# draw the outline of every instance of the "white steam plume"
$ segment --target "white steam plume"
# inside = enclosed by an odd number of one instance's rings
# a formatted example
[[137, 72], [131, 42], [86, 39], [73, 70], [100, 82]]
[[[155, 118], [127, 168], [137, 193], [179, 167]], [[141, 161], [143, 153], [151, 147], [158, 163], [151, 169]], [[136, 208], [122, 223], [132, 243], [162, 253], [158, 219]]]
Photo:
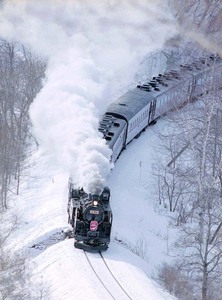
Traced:
[[[17, 40], [32, 47], [36, 51], [48, 58], [48, 64], [45, 84], [31, 107], [30, 113], [34, 128], [34, 132], [41, 146], [48, 150], [71, 174], [77, 184], [92, 192], [94, 187], [103, 185], [110, 170], [109, 158], [111, 153], [98, 131], [98, 120], [105, 111], [106, 107], [117, 91], [125, 87], [131, 82], [140, 62], [148, 53], [161, 47], [167, 38], [173, 35], [175, 31], [172, 18], [167, 8], [160, 1], [124, 0], [67, 0], [59, 1], [51, 0], [25, 1], [11, 0], [4, 2], [0, 12], [0, 36], [7, 39]], [[166, 6], [168, 1], [164, 1]]]

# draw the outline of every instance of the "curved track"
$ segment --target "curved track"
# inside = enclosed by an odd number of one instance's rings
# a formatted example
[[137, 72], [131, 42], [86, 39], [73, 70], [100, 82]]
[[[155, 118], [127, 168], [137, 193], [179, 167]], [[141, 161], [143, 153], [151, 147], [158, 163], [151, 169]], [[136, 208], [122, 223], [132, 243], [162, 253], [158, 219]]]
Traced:
[[84, 253], [89, 264], [95, 275], [109, 295], [110, 300], [111, 299], [120, 300], [133, 300], [123, 287], [116, 278], [110, 269], [103, 256], [99, 251], [98, 255], [97, 253], [91, 254], [93, 253], [88, 253], [84, 251]]

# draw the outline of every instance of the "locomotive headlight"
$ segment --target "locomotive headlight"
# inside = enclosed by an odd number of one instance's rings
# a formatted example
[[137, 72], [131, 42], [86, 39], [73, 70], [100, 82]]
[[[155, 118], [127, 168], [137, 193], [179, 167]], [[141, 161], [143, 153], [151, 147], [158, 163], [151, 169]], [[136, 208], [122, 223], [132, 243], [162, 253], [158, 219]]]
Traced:
[[93, 205], [96, 206], [98, 205], [98, 201], [93, 201]]

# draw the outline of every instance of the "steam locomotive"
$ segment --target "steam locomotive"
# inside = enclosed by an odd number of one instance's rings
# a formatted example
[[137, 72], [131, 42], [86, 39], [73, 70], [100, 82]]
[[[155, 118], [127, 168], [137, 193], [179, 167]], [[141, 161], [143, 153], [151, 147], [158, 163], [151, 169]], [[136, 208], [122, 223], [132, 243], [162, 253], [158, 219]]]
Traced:
[[209, 55], [189, 65], [182, 65], [177, 70], [173, 70], [164, 73], [152, 78], [152, 80], [144, 84], [140, 84], [136, 87], [126, 93], [109, 105], [105, 114], [99, 124], [99, 130], [103, 135], [109, 147], [112, 151], [111, 161], [115, 162], [126, 145], [136, 138], [145, 130], [148, 125], [155, 123], [157, 119], [174, 109], [182, 106], [187, 102], [192, 101], [214, 89], [218, 89], [222, 87], [222, 59], [216, 55]]
[[[109, 105], [105, 114], [102, 118], [99, 124], [99, 130], [102, 134], [112, 152], [111, 162], [115, 163], [122, 151], [133, 139], [138, 137], [145, 130], [148, 125], [155, 123], [157, 119], [163, 116], [168, 112], [182, 106], [190, 101], [193, 101], [199, 97], [214, 90], [219, 90], [222, 86], [222, 59], [216, 55], [209, 55], [189, 65], [181, 65], [179, 69], [169, 71], [152, 78], [149, 82], [139, 85], [126, 93]], [[89, 251], [97, 251], [106, 250], [110, 241], [110, 237], [112, 222], [112, 213], [109, 202], [110, 198], [110, 192], [109, 188], [105, 187], [101, 194], [97, 194], [93, 195], [85, 193], [83, 189], [75, 188], [71, 181], [69, 185], [68, 210], [69, 222], [73, 228], [73, 232], [75, 240], [74, 247]]]
[[73, 229], [73, 235], [75, 240], [74, 245], [77, 248], [82, 249], [86, 251], [100, 251], [107, 250], [110, 240], [112, 221], [112, 212], [109, 201], [110, 199], [110, 191], [108, 187], [104, 187], [104, 188], [101, 194], [87, 194], [83, 188], [75, 188], [71, 180], [69, 182], [69, 192], [67, 212], [68, 212], [68, 221]]

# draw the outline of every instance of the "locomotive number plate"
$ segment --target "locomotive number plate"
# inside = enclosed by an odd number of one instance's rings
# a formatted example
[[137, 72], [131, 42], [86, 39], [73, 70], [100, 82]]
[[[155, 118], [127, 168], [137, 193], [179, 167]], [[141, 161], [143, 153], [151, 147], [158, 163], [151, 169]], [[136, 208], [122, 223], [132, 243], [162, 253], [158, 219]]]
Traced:
[[90, 210], [90, 214], [98, 215], [99, 213], [99, 211], [97, 210]]

